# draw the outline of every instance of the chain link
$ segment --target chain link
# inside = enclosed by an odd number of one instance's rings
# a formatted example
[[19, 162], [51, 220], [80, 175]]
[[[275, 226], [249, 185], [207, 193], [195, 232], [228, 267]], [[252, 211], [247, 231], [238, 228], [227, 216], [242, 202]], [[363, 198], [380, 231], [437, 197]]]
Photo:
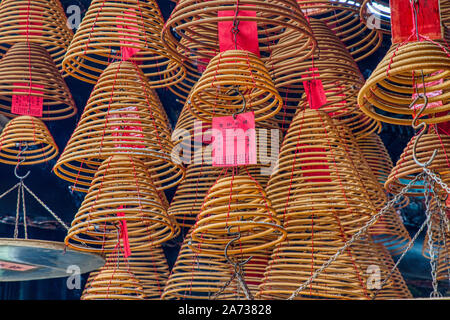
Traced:
[[243, 270], [239, 266], [235, 266], [237, 269], [230, 278], [218, 292], [214, 294], [214, 295], [210, 298], [215, 299], [223, 293], [227, 287], [229, 287], [233, 280], [237, 278], [240, 287], [243, 291], [248, 301], [249, 300], [253, 300], [254, 298], [244, 279], [243, 274]]
[[424, 169], [423, 167], [423, 171], [429, 176], [444, 189], [447, 193], [448, 194], [450, 194], [450, 187], [442, 181], [442, 179], [437, 175], [429, 169], [425, 167]]
[[326, 262], [306, 281], [299, 287], [295, 290], [287, 300], [291, 300], [298, 296], [300, 292], [304, 290], [309, 285], [327, 268], [350, 246], [362, 236], [371, 226], [375, 224], [378, 219], [390, 209], [391, 209], [396, 202], [412, 187], [414, 183], [424, 176], [424, 173], [420, 173], [413, 179], [396, 195], [390, 200], [386, 204], [380, 211], [373, 216], [371, 218], [364, 226], [355, 233], [349, 241], [348, 241]]

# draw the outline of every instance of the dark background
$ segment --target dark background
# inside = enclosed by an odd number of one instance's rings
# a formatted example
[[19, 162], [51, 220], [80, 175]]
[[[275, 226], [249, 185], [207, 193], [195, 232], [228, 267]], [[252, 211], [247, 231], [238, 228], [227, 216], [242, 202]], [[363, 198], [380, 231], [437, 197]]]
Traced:
[[[77, 192], [71, 193], [69, 189], [69, 184], [51, 172], [56, 160], [52, 160], [47, 163], [20, 169], [24, 171], [30, 169], [32, 174], [26, 179], [26, 184], [61, 218], [69, 225], [85, 195]], [[78, 290], [68, 290], [66, 286], [66, 278], [18, 282], [0, 282], [0, 300], [21, 299], [41, 299], [64, 300], [79, 299], [87, 277], [86, 273], [82, 278], [82, 288]], [[422, 237], [420, 237], [413, 249], [407, 255], [400, 265], [400, 269], [414, 297], [428, 297], [431, 290], [430, 271], [429, 262], [421, 256]], [[61, 151], [63, 150], [80, 117], [93, 86], [70, 77], [66, 79], [79, 110], [77, 117], [66, 120], [46, 123]], [[411, 128], [407, 127], [383, 124], [383, 129], [380, 135], [395, 163], [409, 140], [414, 133]], [[16, 192], [0, 200], [0, 237], [13, 237], [14, 224], [8, 224], [5, 217], [15, 215], [16, 205]], [[411, 199], [411, 204], [402, 211], [404, 221], [409, 232], [413, 235], [424, 219], [422, 201], [415, 199]], [[167, 89], [156, 90], [160, 98], [173, 125], [174, 125], [182, 106], [175, 101], [175, 96]], [[360, 69], [365, 77], [369, 76], [378, 63], [384, 56], [390, 45], [390, 38], [385, 36], [382, 47], [372, 56], [359, 64]], [[64, 229], [60, 228], [52, 230], [29, 228], [29, 238], [46, 240], [63, 241], [66, 233]], [[0, 164], [0, 194], [17, 182], [13, 172], [13, 167]], [[28, 196], [27, 201], [27, 213], [33, 220], [52, 220], [51, 216]], [[181, 240], [180, 237], [163, 246], [171, 268], [176, 258], [178, 248], [175, 244]], [[65, 9], [70, 5], [79, 5], [83, 15], [89, 6], [90, 0], [61, 0]], [[175, 4], [168, 0], [157, 0], [166, 21]], [[441, 283], [441, 289], [444, 293], [449, 283]], [[170, 202], [174, 190], [168, 190], [167, 195]]]

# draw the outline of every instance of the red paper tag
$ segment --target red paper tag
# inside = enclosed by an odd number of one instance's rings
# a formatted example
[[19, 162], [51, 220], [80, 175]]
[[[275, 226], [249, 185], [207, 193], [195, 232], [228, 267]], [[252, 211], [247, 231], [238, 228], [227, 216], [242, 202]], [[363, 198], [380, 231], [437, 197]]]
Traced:
[[[433, 91], [426, 90], [426, 96], [429, 98], [438, 96], [443, 94], [443, 93], [442, 89]], [[442, 106], [443, 105], [442, 101], [437, 101], [433, 102], [428, 102], [426, 109]], [[440, 79], [435, 81], [425, 83], [425, 88], [437, 85], [443, 84], [443, 78]], [[415, 104], [411, 109], [418, 110], [423, 107], [424, 103], [420, 104]], [[421, 82], [417, 83], [417, 88], [423, 88], [423, 84], [424, 83]], [[443, 72], [443, 70], [433, 73], [432, 76], [433, 76]], [[415, 93], [412, 96], [413, 101], [418, 95], [419, 94]], [[420, 102], [423, 99], [419, 99]]]
[[[122, 240], [123, 241], [124, 255], [125, 258], [129, 257], [131, 255], [131, 251], [129, 243], [128, 233], [127, 224], [126, 220], [121, 220], [120, 223], [120, 237]], [[119, 217], [123, 217], [126, 215], [122, 212], [117, 212], [117, 216]], [[123, 209], [123, 205], [122, 204], [119, 208], [119, 209]]]
[[203, 122], [199, 120], [195, 120], [194, 123], [194, 142], [205, 144], [209, 144], [212, 142], [211, 133], [211, 125]]
[[[121, 29], [119, 33], [121, 39], [129, 39], [127, 40], [120, 40], [120, 44], [130, 44], [135, 45], [138, 43], [138, 39], [139, 33], [134, 31], [139, 31], [139, 26], [137, 20], [135, 9], [131, 8], [130, 10], [125, 11], [123, 16], [119, 16], [120, 20], [117, 18], [117, 27]], [[123, 61], [127, 61], [137, 53], [141, 50], [138, 48], [133, 48], [125, 46], [121, 46], [121, 57]], [[124, 23], [122, 19], [127, 21]]]
[[[37, 90], [32, 89], [34, 88], [38, 89], [42, 89], [45, 87], [43, 85], [35, 84], [31, 84], [31, 89], [29, 83], [13, 83], [14, 87], [13, 91], [11, 112], [14, 114], [23, 115], [27, 115], [37, 117], [42, 117], [43, 107], [43, 97], [34, 95], [35, 94], [43, 94], [43, 91]], [[20, 95], [17, 93], [30, 93], [27, 95]], [[16, 88], [21, 87], [23, 88]]]
[[212, 152], [213, 166], [225, 167], [254, 164], [257, 164], [256, 151], [256, 141], [255, 120], [253, 112], [248, 112], [246, 113], [238, 114], [235, 119], [231, 116], [213, 118], [212, 123]]
[[[409, 0], [390, 0], [392, 43], [401, 43], [407, 40], [410, 41], [417, 41], [414, 19], [413, 10]], [[443, 36], [441, 26], [439, 0], [418, 0], [418, 3], [415, 3], [417, 13], [417, 22], [419, 34], [433, 40], [442, 39]]]
[[18, 271], [23, 272], [38, 268], [35, 266], [27, 265], [23, 264], [13, 263], [5, 261], [0, 261], [0, 270], [5, 270]]
[[[450, 135], [450, 121], [445, 121], [447, 122], [439, 123], [437, 125], [437, 129], [439, 134]], [[442, 115], [449, 113], [447, 112], [441, 112], [443, 113], [438, 113], [437, 116], [444, 116]]]
[[[260, 57], [257, 25], [256, 21], [244, 21], [240, 20], [238, 27], [239, 32], [237, 33], [236, 40], [238, 50], [245, 50], [253, 53]], [[219, 45], [220, 53], [229, 50], [235, 50], [236, 48], [233, 31], [232, 33], [233, 25], [233, 21], [222, 21], [218, 23], [218, 29]], [[239, 10], [238, 15], [240, 17], [256, 17], [256, 11]], [[218, 11], [218, 17], [235, 17], [235, 11], [230, 10], [228, 11]]]
[[19, 23], [21, 32], [20, 31], [21, 35], [28, 36], [42, 36], [42, 27], [43, 25], [41, 21], [30, 21], [32, 20], [36, 20], [36, 16], [42, 17], [42, 12], [39, 12], [40, 8], [36, 6], [33, 6], [32, 11], [29, 5], [25, 10], [21, 10], [19, 14], [21, 18]]
[[[256, 256], [251, 259], [245, 266], [245, 275], [247, 284], [252, 285], [258, 285], [262, 282], [261, 281], [264, 276], [265, 275], [258, 270], [259, 268], [260, 270], [261, 266], [267, 266], [269, 261], [268, 257], [264, 257]], [[251, 278], [256, 278], [255, 281], [252, 281]]]
[[[303, 81], [303, 85], [305, 90], [305, 93], [309, 103], [311, 109], [318, 109], [327, 102], [325, 91], [321, 79], [311, 79], [313, 80]], [[302, 78], [313, 77], [319, 77], [318, 68], [308, 68], [313, 74], [302, 75]]]
[[[121, 148], [144, 148], [143, 140], [135, 140], [123, 138], [124, 137], [134, 137], [143, 138], [141, 122], [135, 119], [140, 117], [137, 113], [132, 113], [133, 111], [137, 111], [137, 107], [127, 107], [119, 110], [123, 112], [120, 114], [112, 114], [108, 115], [109, 122], [118, 125], [111, 126], [111, 130], [117, 131], [112, 134], [115, 137], [121, 137], [116, 139], [117, 143], [114, 147]], [[141, 144], [129, 144], [123, 142], [130, 142], [135, 143], [137, 142]], [[132, 120], [126, 120], [131, 118], [135, 118]], [[126, 113], [128, 110], [130, 113]]]

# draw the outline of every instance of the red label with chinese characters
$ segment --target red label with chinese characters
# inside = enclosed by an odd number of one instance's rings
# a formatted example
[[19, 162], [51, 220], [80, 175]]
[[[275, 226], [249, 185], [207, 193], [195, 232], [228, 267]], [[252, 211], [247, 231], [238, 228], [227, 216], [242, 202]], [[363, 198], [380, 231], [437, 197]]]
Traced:
[[35, 269], [38, 267], [29, 265], [15, 263], [4, 261], [0, 261], [0, 270], [4, 270], [17, 271], [23, 272]]
[[[127, 224], [126, 220], [121, 220], [120, 223], [120, 237], [122, 240], [123, 241], [124, 255], [125, 258], [129, 257], [131, 254], [131, 249], [130, 249], [128, 233]], [[126, 215], [122, 212], [118, 212], [117, 215], [119, 217], [123, 217]], [[122, 204], [119, 208], [119, 209], [123, 209], [123, 208]]]
[[213, 166], [224, 167], [229, 167], [242, 165], [257, 164], [256, 149], [256, 141], [255, 120], [253, 111], [245, 113], [238, 114], [235, 119], [231, 116], [213, 118], [212, 123], [212, 158]]
[[[238, 26], [238, 32], [236, 37], [237, 49], [251, 52], [255, 54], [259, 57], [260, 55], [257, 25], [256, 21], [244, 21], [240, 20]], [[218, 30], [219, 46], [220, 52], [236, 49], [235, 40], [233, 32], [233, 21], [220, 21], [218, 24]], [[256, 11], [239, 10], [238, 15], [240, 17], [256, 17]], [[228, 11], [218, 11], [218, 17], [235, 17], [235, 11], [230, 10]]]
[[[401, 43], [407, 40], [410, 41], [416, 41], [418, 40], [416, 35], [414, 12], [409, 0], [390, 0], [391, 23], [392, 43]], [[413, 2], [416, 8], [418, 30], [420, 35], [427, 37], [433, 40], [442, 39], [443, 36], [441, 26], [439, 0], [418, 0], [418, 3]]]
[[137, 113], [133, 113], [133, 111], [137, 111], [137, 107], [129, 107], [120, 109], [121, 113], [119, 114], [112, 114], [108, 115], [108, 120], [110, 124], [116, 124], [110, 127], [115, 131], [112, 135], [119, 138], [114, 139], [116, 142], [115, 147], [122, 148], [144, 148], [143, 140], [135, 139], [137, 140], [129, 139], [125, 137], [134, 137], [143, 138], [141, 122], [135, 118], [139, 118], [139, 115]]
[[[34, 116], [35, 117], [42, 117], [43, 107], [43, 96], [36, 96], [36, 94], [43, 94], [43, 91], [34, 89], [42, 89], [45, 87], [43, 85], [35, 84], [23, 83], [13, 83], [14, 86], [12, 100], [11, 111], [13, 114]], [[25, 95], [20, 95], [17, 93], [29, 93]]]
[[[305, 93], [307, 98], [311, 109], [317, 110], [323, 105], [327, 103], [326, 95], [321, 79], [311, 79], [313, 80], [303, 81], [303, 87], [304, 85]], [[318, 68], [309, 68], [310, 74], [302, 75], [302, 78], [313, 77], [319, 77]]]
[[[302, 172], [303, 176], [312, 177], [329, 176], [330, 174], [328, 170], [329, 168], [325, 154], [326, 150], [322, 148], [308, 148], [304, 149], [300, 149], [298, 152], [298, 157], [301, 164], [302, 170], [318, 170], [314, 172]], [[310, 179], [306, 181], [313, 182], [330, 182], [330, 179], [318, 178]], [[304, 155], [308, 152], [314, 153], [313, 155], [309, 154], [310, 155]], [[315, 163], [310, 165], [302, 165], [306, 163]], [[316, 159], [306, 159], [306, 158], [314, 157]], [[324, 169], [324, 172], [318, 172]], [[305, 145], [299, 145], [302, 146], [307, 146]], [[324, 163], [323, 165], [319, 163]]]
[[[120, 19], [117, 20], [117, 27], [121, 29], [119, 33], [121, 39], [127, 39], [125, 40], [120, 40], [120, 44], [128, 44], [135, 45], [139, 43], [138, 39], [139, 33], [135, 31], [139, 31], [139, 26], [137, 22], [137, 17], [134, 9], [131, 8], [130, 10], [124, 12], [124, 16], [119, 16]], [[126, 46], [121, 46], [120, 51], [121, 49], [121, 57], [123, 61], [126, 61], [137, 54], [141, 50], [138, 48], [134, 48]], [[125, 24], [122, 20], [126, 20]]]

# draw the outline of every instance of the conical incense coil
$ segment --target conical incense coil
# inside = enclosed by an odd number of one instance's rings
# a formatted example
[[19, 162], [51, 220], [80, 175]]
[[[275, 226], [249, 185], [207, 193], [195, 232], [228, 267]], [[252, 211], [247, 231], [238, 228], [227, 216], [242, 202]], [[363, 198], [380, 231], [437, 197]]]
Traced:
[[180, 81], [185, 77], [185, 69], [181, 64], [180, 60], [167, 53], [160, 40], [160, 33], [164, 23], [162, 16], [156, 1], [152, 0], [125, 0], [120, 2], [104, 0], [93, 0], [90, 6], [71, 42], [63, 61], [63, 65], [65, 72], [82, 81], [95, 84], [103, 71], [115, 57], [124, 60], [132, 60], [140, 65], [152, 88], [158, 88], [168, 86]]
[[184, 175], [184, 170], [179, 159], [172, 159], [172, 150], [171, 133], [167, 116], [159, 99], [155, 92], [151, 89], [142, 72], [137, 66], [129, 62], [114, 62], [106, 68], [92, 92], [79, 122], [66, 147], [54, 168], [55, 173], [61, 178], [74, 184], [74, 189], [85, 192], [101, 162], [110, 156], [120, 153], [125, 153], [143, 160], [147, 166], [157, 188], [163, 190], [174, 186], [182, 180]]
[[282, 107], [282, 100], [276, 89], [267, 69], [259, 58], [252, 53], [246, 51], [236, 50], [228, 50], [217, 55], [211, 61], [190, 94], [189, 100], [190, 111], [199, 119], [207, 122], [211, 122], [213, 117], [228, 116], [240, 111], [245, 107], [245, 111], [254, 111], [255, 115], [255, 121], [261, 121], [273, 117]]
[[358, 176], [357, 170], [348, 154], [333, 122], [324, 112], [316, 110], [304, 110], [298, 112], [285, 136], [280, 152], [278, 163], [278, 169], [270, 178], [266, 191], [279, 218], [286, 223], [298, 215], [307, 214], [313, 207], [315, 212], [328, 215], [335, 215], [341, 219], [348, 235], [356, 232], [370, 217], [376, 213], [376, 209], [367, 194], [367, 190]]
[[359, 14], [362, 21], [367, 27], [371, 28], [375, 28], [384, 34], [391, 34], [391, 26], [390, 5], [389, 0], [376, 0], [378, 1], [370, 0], [364, 0], [361, 5]]
[[0, 9], [0, 53], [3, 54], [6, 48], [20, 42], [27, 42], [31, 44], [39, 44], [48, 51], [55, 64], [57, 64], [60, 71], [62, 70], [61, 63], [68, 47], [73, 36], [73, 32], [69, 29], [66, 16], [63, 8], [59, 0], [6, 0], [1, 2]]
[[[162, 299], [168, 300], [193, 299], [198, 299], [241, 300], [246, 298], [236, 278], [232, 280], [228, 287], [225, 286], [232, 276], [234, 271], [233, 266], [229, 264], [222, 253], [210, 254], [203, 252], [196, 253], [189, 248], [188, 243], [190, 239], [188, 234], [184, 241], [171, 274], [167, 282], [162, 295]], [[258, 287], [262, 280], [262, 275], [267, 264], [271, 250], [266, 249], [251, 253], [239, 255], [235, 257], [237, 261], [244, 261], [251, 256], [250, 261], [243, 266], [243, 278], [253, 296], [257, 293]]]
[[444, 1], [440, 1], [440, 5], [441, 19], [442, 24], [446, 26], [448, 28], [450, 28], [450, 2], [448, 1], [442, 0]]
[[[286, 232], [281, 226], [262, 187], [253, 179], [247, 176], [235, 175], [233, 171], [232, 176], [220, 178], [210, 189], [206, 196], [196, 222], [192, 229], [190, 246], [195, 252], [216, 253], [223, 253], [225, 248], [229, 243], [228, 254], [233, 255], [247, 253], [272, 247], [286, 237]], [[254, 240], [260, 240], [263, 242], [255, 247]], [[234, 241], [237, 233], [240, 235], [239, 239]], [[207, 244], [213, 246], [205, 246]]]
[[[209, 60], [220, 53], [218, 23], [232, 22], [236, 18], [237, 23], [252, 21], [257, 23], [259, 50], [264, 61], [269, 61], [271, 52], [276, 49], [285, 50], [301, 59], [306, 59], [315, 49], [315, 41], [307, 21], [300, 10], [295, 0], [265, 0], [261, 1], [249, 0], [242, 0], [238, 3], [234, 0], [222, 0], [211, 3], [199, 0], [180, 0], [162, 30], [162, 42], [169, 52], [184, 61], [188, 61], [192, 64], [196, 63], [206, 66]], [[306, 44], [301, 46], [295, 41], [279, 43], [282, 33], [287, 35], [292, 34], [298, 35], [297, 39], [307, 38]], [[222, 15], [223, 12], [245, 11], [255, 12], [256, 16], [242, 14]], [[278, 68], [277, 64], [290, 57], [286, 54], [277, 61], [272, 59], [274, 70]], [[298, 48], [292, 52], [291, 48]], [[241, 49], [239, 42], [237, 48]], [[181, 38], [178, 42], [175, 38]]]
[[[412, 299], [413, 297], [403, 277], [398, 268], [394, 269], [395, 263], [391, 255], [387, 249], [382, 245], [378, 243], [377, 248], [378, 256], [387, 268], [388, 271], [394, 270], [391, 276], [392, 286], [382, 288], [376, 297], [377, 300], [386, 299], [391, 299], [395, 298], [400, 299]], [[382, 281], [386, 278], [382, 278], [381, 281]]]
[[[325, 23], [317, 19], [309, 19], [312, 32], [317, 41], [318, 50], [307, 60], [298, 62], [294, 59], [285, 59], [280, 67], [272, 69], [270, 64], [266, 63], [267, 66], [278, 90], [283, 98], [288, 94], [287, 100], [305, 103], [302, 94], [305, 90], [304, 86], [305, 82], [315, 80], [320, 80], [323, 86], [326, 95], [327, 101], [323, 107], [330, 111], [340, 111], [344, 110], [347, 114], [358, 108], [355, 101], [349, 99], [355, 96], [364, 83], [364, 79], [361, 74], [356, 63], [348, 51], [339, 39]], [[286, 54], [284, 50], [277, 49], [272, 52], [272, 58], [275, 59]], [[302, 39], [293, 39], [294, 34], [289, 37], [281, 38], [280, 42], [284, 41], [295, 40], [302, 45]], [[296, 105], [290, 107], [296, 110]]]
[[419, 111], [424, 102], [420, 97], [416, 104], [410, 108], [418, 94], [423, 95], [425, 86], [428, 98], [428, 107], [423, 111], [421, 120], [429, 124], [444, 122], [450, 120], [450, 114], [446, 114], [450, 109], [450, 81], [449, 77], [450, 71], [450, 56], [445, 44], [441, 45], [437, 42], [422, 41], [418, 42], [411, 42], [400, 45], [393, 45], [389, 51], [373, 72], [359, 93], [358, 98], [358, 103], [363, 112], [369, 116], [380, 121], [400, 125], [411, 125], [414, 117]]
[[131, 252], [160, 244], [174, 237], [178, 231], [176, 223], [168, 216], [150, 176], [143, 162], [128, 155], [118, 155], [107, 158], [100, 166], [95, 176], [84, 200], [74, 218], [65, 240], [66, 245], [80, 251], [97, 252], [110, 252], [112, 246], [116, 245], [125, 225], [127, 230], [129, 245]]
[[[450, 157], [450, 136], [442, 134], [439, 135], [430, 131], [422, 136], [417, 144], [416, 151], [417, 158], [422, 164], [429, 160], [435, 149], [437, 150], [437, 154], [435, 158], [428, 168], [436, 173], [441, 173], [441, 178], [446, 184], [450, 183], [449, 165]], [[418, 136], [414, 136], [405, 148], [395, 166], [392, 170], [385, 184], [386, 190], [395, 194], [399, 192], [404, 187], [418, 174], [424, 170], [419, 165], [415, 163], [413, 156], [413, 145]], [[423, 181], [418, 181], [407, 192], [408, 195], [415, 196], [420, 196], [424, 191]]]
[[144, 292], [142, 286], [133, 274], [129, 271], [115, 268], [111, 266], [108, 268], [103, 267], [95, 277], [90, 278], [83, 291], [81, 300], [144, 300]]
[[0, 162], [6, 164], [15, 165], [19, 163], [21, 159], [25, 159], [20, 165], [31, 165], [46, 162], [54, 158], [58, 155], [58, 148], [51, 134], [45, 124], [40, 120], [36, 118], [28, 116], [19, 116], [9, 121], [0, 135]]
[[6, 53], [0, 61], [0, 113], [10, 118], [16, 116], [11, 110], [14, 97], [15, 98], [42, 100], [42, 115], [41, 120], [47, 121], [68, 119], [77, 113], [77, 109], [69, 89], [48, 52], [37, 43], [32, 43], [20, 42], [13, 45]]
[[319, 19], [328, 25], [344, 44], [356, 61], [360, 61], [375, 53], [382, 43], [383, 38], [381, 32], [375, 28], [364, 25], [359, 16], [359, 12], [362, 0], [352, 1], [320, 0], [297, 0], [302, 12], [309, 17], [313, 17]]
[[[122, 248], [119, 253], [117, 252], [109, 254], [109, 264], [115, 264], [119, 266], [119, 269], [126, 270], [132, 273], [139, 282], [142, 287], [144, 294], [144, 299], [160, 299], [164, 287], [169, 275], [169, 269], [166, 257], [161, 246], [154, 246], [145, 250], [134, 250], [129, 257], [125, 258], [123, 256]], [[96, 276], [100, 271], [91, 272], [89, 277], [92, 278]]]

